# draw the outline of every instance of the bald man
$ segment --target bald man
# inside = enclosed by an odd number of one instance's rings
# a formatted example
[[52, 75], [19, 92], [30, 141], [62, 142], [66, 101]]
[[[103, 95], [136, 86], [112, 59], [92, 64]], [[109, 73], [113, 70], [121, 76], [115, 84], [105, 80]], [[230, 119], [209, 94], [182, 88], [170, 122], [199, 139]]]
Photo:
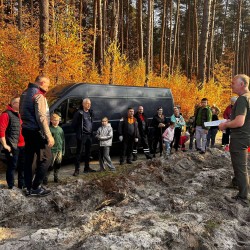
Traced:
[[238, 203], [244, 206], [249, 206], [248, 195], [249, 185], [248, 170], [247, 168], [248, 148], [250, 145], [250, 101], [249, 80], [249, 76], [242, 74], [235, 76], [232, 81], [231, 87], [233, 92], [239, 96], [236, 101], [233, 107], [231, 117], [228, 121], [219, 125], [219, 129], [223, 131], [224, 130], [230, 128], [231, 130], [230, 147], [230, 151], [231, 159], [234, 171], [236, 182], [239, 188], [239, 191], [237, 195], [231, 197], [225, 196], [226, 200], [231, 203]]
[[[26, 194], [28, 196], [44, 196], [48, 195], [52, 191], [44, 189], [41, 185], [46, 174], [52, 158], [51, 148], [54, 144], [54, 140], [49, 128], [50, 120], [49, 109], [45, 95], [47, 91], [50, 84], [50, 81], [48, 77], [42, 75], [37, 77], [36, 78], [34, 83], [29, 83], [28, 88], [22, 93], [20, 101], [20, 112], [23, 123], [22, 125], [22, 129], [25, 142], [25, 163], [24, 174], [26, 189], [27, 187]], [[35, 154], [37, 158], [37, 162], [35, 176], [33, 179], [32, 166]]]

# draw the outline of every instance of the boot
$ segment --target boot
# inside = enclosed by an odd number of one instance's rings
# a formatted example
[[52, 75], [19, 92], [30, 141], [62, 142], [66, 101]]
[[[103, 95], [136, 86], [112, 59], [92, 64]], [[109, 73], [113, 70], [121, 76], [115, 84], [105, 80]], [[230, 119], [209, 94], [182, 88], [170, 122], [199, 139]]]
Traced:
[[148, 159], [152, 159], [154, 157], [148, 153], [149, 154], [145, 154], [146, 158]]
[[132, 161], [136, 161], [137, 159], [137, 154], [133, 154], [133, 156]]
[[59, 182], [58, 173], [58, 169], [55, 169], [54, 174], [54, 182], [57, 183]]
[[78, 176], [79, 174], [79, 170], [80, 169], [76, 168], [73, 174], [73, 176]]

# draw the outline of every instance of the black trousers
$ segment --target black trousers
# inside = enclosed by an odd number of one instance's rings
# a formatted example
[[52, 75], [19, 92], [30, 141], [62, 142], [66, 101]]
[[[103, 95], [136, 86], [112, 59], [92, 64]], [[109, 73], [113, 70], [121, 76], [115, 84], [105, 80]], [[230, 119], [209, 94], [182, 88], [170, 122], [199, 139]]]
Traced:
[[[145, 135], [141, 136], [143, 135], [140, 135], [140, 141], [143, 148], [143, 151], [146, 157], [149, 156], [150, 156], [150, 152], [148, 142], [147, 136]], [[137, 153], [138, 143], [134, 143], [133, 151], [133, 155], [136, 155]]]
[[125, 158], [126, 157], [127, 157], [127, 161], [131, 161], [132, 160], [132, 156], [133, 148], [135, 142], [134, 141], [134, 136], [128, 136], [124, 137], [122, 144], [122, 148], [120, 158], [120, 162], [124, 162]]
[[177, 152], [178, 150], [179, 144], [181, 133], [181, 128], [176, 127], [174, 133], [174, 138], [172, 143], [171, 144], [171, 148], [173, 144], [173, 146]]
[[79, 170], [80, 166], [81, 156], [84, 151], [84, 156], [85, 170], [89, 168], [90, 157], [92, 141], [92, 135], [84, 134], [81, 140], [77, 139], [77, 148], [76, 152], [75, 167], [76, 170]]
[[11, 153], [10, 151], [9, 153], [6, 149], [5, 151], [5, 154], [7, 162], [6, 179], [7, 184], [9, 188], [12, 188], [14, 185], [14, 178], [16, 168], [18, 171], [18, 187], [21, 188], [25, 186], [24, 181], [24, 151], [25, 153], [24, 147], [19, 147], [15, 149], [12, 149]]
[[154, 136], [153, 143], [153, 154], [156, 154], [156, 151], [158, 143], [159, 143], [160, 154], [162, 153], [163, 149], [163, 142], [162, 133], [163, 133], [161, 129], [161, 132], [157, 131]]
[[[30, 188], [36, 189], [39, 187], [47, 173], [49, 165], [50, 165], [52, 156], [51, 150], [48, 146], [47, 144], [47, 140], [43, 138], [39, 132], [40, 131], [35, 131], [24, 129], [22, 130], [25, 141], [25, 161], [24, 172], [25, 184], [28, 190], [32, 189]], [[32, 166], [33, 162], [35, 154], [36, 154], [37, 158], [36, 163], [36, 167], [34, 180], [33, 181]]]
[[230, 130], [228, 127], [225, 132], [224, 134], [223, 132], [222, 139], [222, 145], [224, 145], [229, 144], [230, 136], [231, 131]]

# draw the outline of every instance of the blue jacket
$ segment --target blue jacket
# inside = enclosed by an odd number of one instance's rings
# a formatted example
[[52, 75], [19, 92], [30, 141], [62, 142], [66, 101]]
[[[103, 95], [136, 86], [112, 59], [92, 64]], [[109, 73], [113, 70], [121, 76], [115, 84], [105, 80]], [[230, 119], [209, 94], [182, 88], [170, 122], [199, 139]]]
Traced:
[[40, 129], [40, 127], [36, 119], [35, 108], [34, 102], [33, 100], [33, 96], [40, 92], [40, 91], [39, 87], [35, 84], [31, 83], [29, 83], [28, 87], [22, 94], [20, 100], [20, 114], [23, 122], [22, 127], [25, 129], [31, 130], [35, 130], [39, 131]]

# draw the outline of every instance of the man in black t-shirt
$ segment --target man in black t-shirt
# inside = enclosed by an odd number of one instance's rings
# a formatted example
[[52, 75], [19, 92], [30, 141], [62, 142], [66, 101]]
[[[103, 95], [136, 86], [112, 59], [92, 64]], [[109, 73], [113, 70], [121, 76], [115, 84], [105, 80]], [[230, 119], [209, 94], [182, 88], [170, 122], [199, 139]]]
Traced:
[[225, 199], [231, 203], [238, 203], [244, 206], [249, 206], [248, 194], [249, 192], [249, 183], [247, 163], [248, 153], [248, 148], [250, 145], [250, 100], [249, 81], [249, 77], [245, 75], [241, 74], [235, 76], [232, 81], [231, 87], [233, 92], [239, 96], [236, 101], [233, 107], [231, 116], [231, 120], [226, 122], [219, 125], [219, 129], [223, 131], [228, 128], [232, 129], [231, 130], [231, 135], [229, 148], [236, 181], [239, 191], [234, 197], [226, 196]]
[[77, 176], [79, 175], [80, 163], [81, 155], [83, 151], [85, 152], [84, 163], [85, 161], [84, 173], [95, 172], [95, 170], [91, 169], [89, 166], [90, 158], [90, 154], [92, 142], [92, 137], [93, 113], [91, 109], [90, 110], [91, 104], [91, 102], [89, 98], [85, 98], [82, 103], [83, 109], [79, 109], [74, 115], [72, 123], [72, 127], [73, 127], [76, 133], [77, 145], [76, 157], [75, 162], [75, 171], [72, 176]]

